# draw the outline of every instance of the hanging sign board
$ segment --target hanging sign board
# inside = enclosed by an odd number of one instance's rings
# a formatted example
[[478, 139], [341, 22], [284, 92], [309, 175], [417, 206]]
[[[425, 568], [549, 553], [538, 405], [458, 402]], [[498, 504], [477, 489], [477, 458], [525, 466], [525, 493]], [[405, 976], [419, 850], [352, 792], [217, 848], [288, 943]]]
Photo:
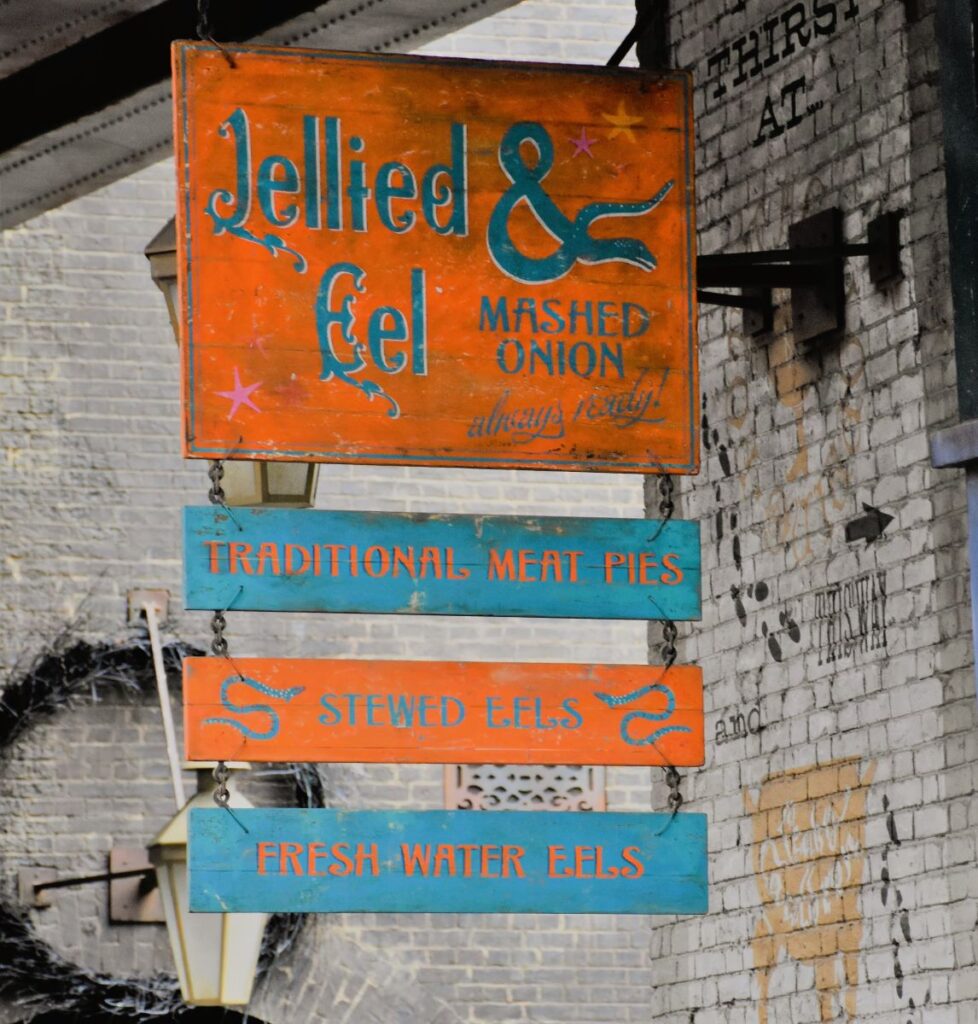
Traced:
[[692, 91], [689, 73], [479, 62], [248, 46], [228, 48], [235, 67], [210, 43], [174, 45], [175, 131], [179, 187], [178, 218], [186, 456], [695, 474], [698, 457], [694, 269]]
[[230, 512], [214, 505], [184, 509], [185, 606], [189, 609], [344, 612], [688, 620], [701, 617], [699, 522], [549, 517], [523, 517], [236, 508]]
[[435, 811], [401, 812], [280, 809], [194, 809], [190, 811], [189, 866], [191, 912], [401, 912], [697, 914], [707, 912], [707, 828], [704, 814], [559, 813]]
[[183, 665], [186, 757], [190, 760], [238, 760], [264, 762], [476, 763], [695, 766], [704, 764], [703, 679], [699, 667], [679, 666], [487, 663], [278, 659], [210, 658], [185, 658]]

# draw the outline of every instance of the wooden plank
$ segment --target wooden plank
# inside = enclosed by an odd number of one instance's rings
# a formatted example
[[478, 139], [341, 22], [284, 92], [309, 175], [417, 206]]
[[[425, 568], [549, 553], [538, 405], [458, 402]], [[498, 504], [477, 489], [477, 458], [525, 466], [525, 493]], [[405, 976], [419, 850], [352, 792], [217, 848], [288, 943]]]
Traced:
[[516, 517], [239, 508], [229, 513], [218, 506], [184, 509], [185, 604], [187, 608], [274, 611], [302, 611], [691, 620], [700, 618], [700, 538], [698, 522], [550, 517]]
[[698, 457], [692, 90], [689, 72], [495, 63], [230, 45], [235, 67], [210, 43], [176, 43], [174, 49], [185, 449], [187, 456], [643, 472], [696, 473]]
[[707, 826], [704, 814], [555, 813], [436, 811], [361, 811], [274, 809], [235, 810], [193, 809], [190, 813], [190, 910], [208, 912], [409, 912], [695, 914], [707, 912]]
[[186, 755], [189, 760], [238, 760], [268, 762], [474, 763], [697, 766], [704, 764], [704, 725], [701, 669], [681, 666], [549, 664], [274, 659], [187, 658], [182, 665]]

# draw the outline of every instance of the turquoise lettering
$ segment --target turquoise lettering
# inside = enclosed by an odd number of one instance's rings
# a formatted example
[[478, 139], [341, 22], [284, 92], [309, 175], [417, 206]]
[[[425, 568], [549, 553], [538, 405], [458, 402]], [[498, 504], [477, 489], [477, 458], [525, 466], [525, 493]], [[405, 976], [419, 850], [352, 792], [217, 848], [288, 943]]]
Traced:
[[[383, 164], [375, 179], [375, 201], [381, 222], [389, 230], [396, 233], [408, 232], [415, 225], [416, 215], [414, 211], [407, 210], [395, 216], [391, 209], [392, 199], [413, 199], [417, 197], [417, 183], [411, 170], [402, 163], [394, 161]], [[395, 185], [392, 180], [395, 175], [400, 175], [400, 185]]]
[[330, 701], [337, 696], [331, 693], [322, 695], [320, 699], [320, 704], [327, 713], [319, 716], [319, 721], [322, 725], [331, 726], [340, 724], [342, 720], [342, 714]]
[[[260, 207], [265, 218], [272, 224], [279, 227], [288, 227], [295, 223], [299, 215], [298, 205], [288, 204], [281, 212], [281, 217], [275, 211], [275, 196], [279, 194], [296, 195], [299, 191], [299, 176], [295, 165], [288, 159], [278, 156], [269, 156], [263, 160], [259, 167], [257, 181], [257, 194]], [[279, 178], [276, 173], [280, 170], [284, 173], [284, 177]]]
[[320, 139], [318, 118], [306, 114], [303, 118], [303, 146], [304, 156], [306, 224], [308, 228], [316, 230], [321, 229], [321, 189], [319, 151]]
[[[661, 203], [674, 184], [671, 179], [650, 200], [638, 202], [596, 202], [585, 205], [572, 221], [562, 213], [542, 185], [554, 164], [554, 148], [549, 133], [537, 122], [519, 122], [509, 127], [500, 144], [497, 159], [512, 184], [499, 199], [490, 217], [486, 242], [492, 259], [505, 274], [519, 281], [536, 284], [557, 280], [569, 272], [577, 260], [589, 265], [619, 260], [647, 271], [655, 269], [658, 261], [640, 239], [625, 237], [595, 239], [589, 233], [593, 223], [607, 217], [639, 216], [649, 212]], [[524, 201], [544, 228], [560, 245], [555, 251], [545, 257], [528, 257], [518, 249], [509, 232], [509, 218], [515, 208]], [[526, 164], [523, 154], [526, 145], [536, 149], [536, 160], [532, 168]]]
[[[467, 157], [467, 125], [453, 122], [451, 129], [451, 165], [435, 164], [425, 174], [422, 185], [422, 205], [425, 218], [429, 226], [439, 235], [453, 235], [464, 237], [468, 232]], [[451, 205], [452, 209], [446, 223], [442, 225], [438, 219], [438, 211]]]
[[481, 296], [479, 327], [480, 331], [501, 329], [506, 332], [510, 331], [508, 307], [505, 297], [499, 297], [494, 310], [487, 296]]

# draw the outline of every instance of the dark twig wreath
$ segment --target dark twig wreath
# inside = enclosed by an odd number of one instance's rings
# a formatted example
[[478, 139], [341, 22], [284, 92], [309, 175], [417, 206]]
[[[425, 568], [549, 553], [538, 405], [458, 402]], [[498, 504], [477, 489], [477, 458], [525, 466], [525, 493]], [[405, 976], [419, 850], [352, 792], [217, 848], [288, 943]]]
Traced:
[[[0, 993], [19, 1005], [39, 1005], [85, 1017], [105, 1016], [142, 1020], [165, 1017], [178, 1019], [193, 1012], [181, 1000], [176, 978], [162, 974], [144, 978], [121, 978], [89, 971], [67, 961], [37, 937], [25, 912], [0, 900]], [[86, 701], [95, 703], [108, 694], [123, 695], [133, 699], [152, 689], [154, 682], [151, 651], [145, 641], [116, 645], [60, 642], [43, 654], [0, 694], [0, 759], [14, 741], [40, 718]], [[259, 976], [292, 947], [301, 929], [304, 914], [273, 915], [266, 930], [258, 966]], [[288, 765], [275, 773], [290, 776], [296, 805], [303, 807], [323, 807], [325, 795], [322, 780], [313, 765]], [[164, 645], [164, 662], [168, 673], [178, 673], [184, 657], [203, 653], [179, 641]]]

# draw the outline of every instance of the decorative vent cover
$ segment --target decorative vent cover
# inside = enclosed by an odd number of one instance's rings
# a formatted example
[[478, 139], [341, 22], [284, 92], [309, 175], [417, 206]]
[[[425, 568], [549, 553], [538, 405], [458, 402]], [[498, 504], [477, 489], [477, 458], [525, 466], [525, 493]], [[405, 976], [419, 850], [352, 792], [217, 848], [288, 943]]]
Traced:
[[512, 765], [448, 765], [445, 769], [445, 800], [447, 809], [480, 810], [601, 811], [606, 809], [605, 767], [568, 765], [554, 766]]

